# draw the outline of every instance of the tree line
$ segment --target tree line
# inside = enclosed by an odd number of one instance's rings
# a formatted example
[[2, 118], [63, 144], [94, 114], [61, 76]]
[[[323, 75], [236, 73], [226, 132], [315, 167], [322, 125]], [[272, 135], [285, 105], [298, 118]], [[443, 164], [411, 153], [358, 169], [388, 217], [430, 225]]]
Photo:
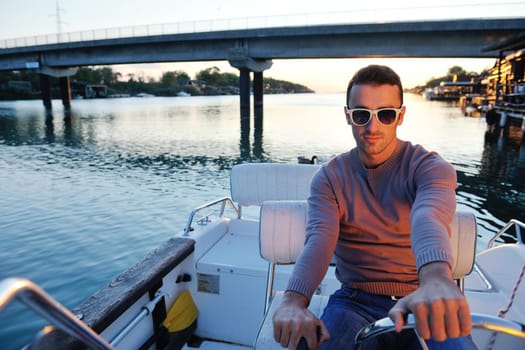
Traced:
[[469, 72], [459, 66], [454, 66], [448, 69], [446, 75], [436, 78], [432, 78], [427, 81], [424, 85], [419, 85], [405, 90], [410, 92], [419, 93], [423, 92], [427, 88], [433, 88], [439, 86], [441, 82], [446, 81], [471, 82], [475, 82], [480, 81], [484, 78], [490, 75], [490, 70], [486, 69], [479, 73], [473, 71]]
[[[181, 92], [193, 95], [213, 95], [238, 94], [239, 75], [234, 73], [222, 72], [216, 67], [210, 67], [197, 72], [193, 80], [186, 71], [179, 70], [163, 72], [159, 79], [150, 77], [146, 78], [141, 74], [129, 73], [125, 78], [120, 72], [116, 72], [110, 67], [81, 67], [70, 79], [73, 96], [76, 92], [76, 87], [88, 84], [95, 84], [107, 86], [107, 95], [135, 95], [139, 93], [145, 93], [160, 96], [175, 96]], [[24, 99], [40, 97], [40, 79], [37, 73], [28, 70], [0, 72], [0, 99]], [[287, 81], [270, 78], [263, 78], [264, 93], [310, 93], [314, 91], [303, 85]], [[51, 79], [51, 93], [54, 98], [60, 98], [58, 79]], [[15, 84], [11, 82], [28, 82], [28, 84]]]

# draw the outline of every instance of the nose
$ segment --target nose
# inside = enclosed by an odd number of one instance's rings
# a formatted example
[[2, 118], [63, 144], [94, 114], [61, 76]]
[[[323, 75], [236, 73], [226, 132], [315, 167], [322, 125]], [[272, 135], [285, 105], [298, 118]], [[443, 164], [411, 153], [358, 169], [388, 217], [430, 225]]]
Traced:
[[366, 124], [366, 129], [369, 130], [371, 130], [376, 129], [380, 127], [380, 123], [378, 119], [377, 112], [376, 113], [372, 113], [372, 115], [371, 119], [367, 125]]

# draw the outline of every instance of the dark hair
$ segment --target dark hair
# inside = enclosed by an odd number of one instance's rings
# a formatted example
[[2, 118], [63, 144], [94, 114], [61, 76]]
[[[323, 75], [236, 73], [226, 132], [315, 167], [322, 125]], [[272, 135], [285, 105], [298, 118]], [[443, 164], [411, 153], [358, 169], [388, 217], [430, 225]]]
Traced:
[[369, 65], [357, 71], [352, 78], [349, 83], [347, 88], [346, 99], [347, 106], [350, 99], [350, 94], [351, 90], [354, 85], [369, 84], [374, 84], [381, 85], [386, 84], [391, 85], [395, 85], [399, 88], [400, 98], [401, 104], [403, 104], [403, 91], [402, 84], [400, 78], [396, 72], [389, 67], [381, 65]]

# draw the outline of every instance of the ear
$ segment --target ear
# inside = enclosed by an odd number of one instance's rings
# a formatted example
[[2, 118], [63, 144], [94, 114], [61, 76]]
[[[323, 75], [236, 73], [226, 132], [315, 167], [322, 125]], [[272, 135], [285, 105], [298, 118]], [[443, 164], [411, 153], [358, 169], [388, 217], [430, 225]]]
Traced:
[[344, 106], [344, 112], [347, 124], [352, 125], [349, 114], [348, 107], [346, 106]]
[[403, 105], [401, 109], [401, 111], [398, 118], [397, 125], [402, 125], [404, 118], [405, 113], [406, 111], [406, 107]]

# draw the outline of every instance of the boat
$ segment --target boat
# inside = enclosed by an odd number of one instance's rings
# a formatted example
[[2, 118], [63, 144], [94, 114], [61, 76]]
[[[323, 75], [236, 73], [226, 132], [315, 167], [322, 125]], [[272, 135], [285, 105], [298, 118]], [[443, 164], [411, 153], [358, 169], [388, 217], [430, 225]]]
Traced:
[[459, 101], [461, 96], [468, 94], [481, 94], [484, 90], [484, 86], [481, 82], [471, 81], [442, 81], [439, 86], [435, 87], [433, 93], [429, 91], [425, 91], [425, 95], [429, 100], [434, 101]]
[[427, 100], [434, 100], [432, 99], [436, 96], [436, 92], [434, 88], [424, 88], [426, 89], [422, 92], [422, 96]]
[[[307, 198], [312, 177], [319, 168], [318, 164], [268, 163], [245, 163], [233, 166], [230, 175], [230, 196], [216, 199], [190, 210], [185, 228], [158, 247], [72, 310], [68, 310], [33, 282], [14, 276], [0, 281], [0, 311], [12, 302], [19, 301], [32, 309], [51, 323], [36, 335], [27, 349], [77, 349], [82, 342], [92, 349], [215, 349], [224, 350], [255, 349], [281, 349], [274, 341], [271, 330], [271, 316], [303, 245], [307, 213]], [[469, 300], [474, 328], [472, 335], [479, 349], [523, 349], [525, 342], [525, 262], [524, 222], [514, 219], [500, 229], [483, 249], [478, 249], [476, 216], [469, 212], [458, 210], [451, 230], [453, 252], [456, 257], [454, 275]], [[308, 307], [318, 315], [332, 292], [340, 286], [331, 265]], [[384, 318], [363, 329], [356, 340], [359, 345], [368, 338], [392, 330], [392, 323]], [[406, 328], [415, 327], [410, 317]]]
[[177, 94], [178, 97], [186, 97], [191, 96], [191, 94], [187, 92], [183, 91], [179, 91]]
[[460, 96], [459, 101], [459, 105], [462, 112], [464, 116], [475, 117], [480, 117], [484, 116], [488, 109], [489, 104], [486, 95], [477, 93], [469, 93], [464, 95]]
[[138, 93], [134, 96], [142, 98], [155, 97], [155, 95], [147, 93], [141, 92], [139, 93]]

